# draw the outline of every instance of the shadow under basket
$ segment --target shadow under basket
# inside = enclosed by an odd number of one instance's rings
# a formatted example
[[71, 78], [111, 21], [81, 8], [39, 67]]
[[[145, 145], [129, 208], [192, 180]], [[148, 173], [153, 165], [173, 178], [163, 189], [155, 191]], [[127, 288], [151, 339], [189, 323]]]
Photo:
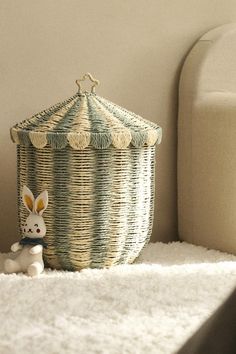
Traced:
[[149, 240], [152, 231], [155, 184], [154, 180], [155, 158], [155, 144], [161, 140], [161, 128], [150, 122], [92, 93], [79, 91], [75, 96], [16, 125], [11, 130], [11, 137], [17, 144], [18, 196], [19, 225], [27, 218], [27, 212], [21, 202], [21, 193], [23, 185], [27, 185], [35, 195], [47, 188], [49, 196], [49, 204], [44, 216], [47, 229], [45, 240], [48, 245], [44, 250], [44, 258], [46, 265], [52, 268], [70, 270], [79, 270], [85, 268], [101, 268], [124, 263], [132, 263]]

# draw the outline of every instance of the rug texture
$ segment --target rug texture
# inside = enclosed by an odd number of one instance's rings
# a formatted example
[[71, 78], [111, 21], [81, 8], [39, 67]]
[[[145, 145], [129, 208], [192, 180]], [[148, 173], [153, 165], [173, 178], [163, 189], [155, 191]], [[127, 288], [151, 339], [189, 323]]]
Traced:
[[[39, 353], [52, 354], [95, 353], [120, 354], [131, 353], [168, 354], [175, 353], [184, 342], [220, 304], [232, 290], [236, 284], [236, 257], [234, 256], [180, 242], [167, 244], [157, 243], [148, 245], [134, 265], [117, 266], [111, 269], [95, 270], [86, 269], [80, 272], [46, 271], [37, 278], [30, 278], [22, 274], [0, 274], [0, 354], [34, 354]], [[0, 270], [6, 256], [2, 254], [0, 258]]]

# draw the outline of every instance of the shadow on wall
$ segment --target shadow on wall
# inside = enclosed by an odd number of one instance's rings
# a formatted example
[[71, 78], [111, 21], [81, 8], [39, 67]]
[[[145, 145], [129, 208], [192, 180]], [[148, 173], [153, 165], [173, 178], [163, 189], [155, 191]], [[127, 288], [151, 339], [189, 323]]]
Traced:
[[[165, 57], [170, 54], [170, 49], [168, 45], [164, 51], [162, 47], [162, 56], [158, 51], [148, 48], [146, 53], [140, 52], [130, 58], [122, 68], [122, 72], [118, 73], [116, 77], [111, 78], [111, 94], [108, 98], [114, 101], [114, 97], [116, 97], [116, 102], [130, 110], [160, 125], [163, 130], [163, 136], [162, 143], [156, 148], [156, 178], [155, 213], [152, 237], [151, 241], [162, 241], [166, 242], [178, 239], [177, 234], [177, 200], [176, 196], [177, 192], [177, 123], [178, 101], [178, 84], [181, 70], [185, 57], [178, 63], [175, 62], [170, 69], [165, 83], [159, 79], [163, 73], [159, 69], [166, 66]], [[115, 92], [119, 92], [119, 97]], [[134, 103], [132, 106], [129, 102]], [[113, 81], [116, 85], [112, 85]], [[122, 90], [125, 84], [125, 89]]]
[[[16, 177], [16, 147], [11, 141], [9, 132], [6, 128], [6, 132], [4, 132], [4, 143], [5, 149], [1, 152], [0, 167], [1, 174], [0, 177], [0, 194], [1, 198], [0, 223], [1, 227], [0, 240], [0, 252], [8, 252], [12, 243], [15, 242], [18, 236], [17, 213], [17, 195], [16, 188], [17, 184]], [[6, 222], [6, 220], [10, 220], [10, 222]]]

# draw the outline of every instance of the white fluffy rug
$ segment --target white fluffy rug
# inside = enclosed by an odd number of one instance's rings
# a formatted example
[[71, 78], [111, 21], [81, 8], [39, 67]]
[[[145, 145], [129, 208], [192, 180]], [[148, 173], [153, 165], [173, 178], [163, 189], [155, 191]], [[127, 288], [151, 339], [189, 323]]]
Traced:
[[[69, 272], [47, 271], [38, 278], [30, 278], [24, 275], [10, 275], [0, 274], [0, 354], [34, 354], [38, 353], [55, 354], [91, 353], [124, 354], [152, 353], [157, 354], [174, 353], [185, 340], [216, 308], [236, 285], [236, 257], [215, 251], [209, 251], [204, 248], [178, 242], [169, 244], [156, 243], [148, 245], [135, 265], [118, 266], [110, 270], [86, 270], [74, 273]], [[2, 267], [4, 255], [0, 255], [0, 267]]]

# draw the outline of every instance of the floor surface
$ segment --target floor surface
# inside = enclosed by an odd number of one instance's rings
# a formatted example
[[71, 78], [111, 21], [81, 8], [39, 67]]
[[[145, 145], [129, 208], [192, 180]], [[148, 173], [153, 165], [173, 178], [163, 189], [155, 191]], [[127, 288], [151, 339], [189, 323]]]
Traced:
[[[0, 275], [0, 354], [13, 354], [92, 353], [122, 354], [129, 353], [170, 354], [175, 352], [184, 341], [192, 334], [226, 297], [236, 284], [236, 257], [234, 256], [180, 242], [167, 244], [159, 243], [148, 245], [135, 264], [115, 267], [111, 269], [95, 270], [86, 269], [80, 272], [47, 271], [37, 278], [30, 278], [24, 274]], [[0, 254], [0, 272], [5, 257]]]

